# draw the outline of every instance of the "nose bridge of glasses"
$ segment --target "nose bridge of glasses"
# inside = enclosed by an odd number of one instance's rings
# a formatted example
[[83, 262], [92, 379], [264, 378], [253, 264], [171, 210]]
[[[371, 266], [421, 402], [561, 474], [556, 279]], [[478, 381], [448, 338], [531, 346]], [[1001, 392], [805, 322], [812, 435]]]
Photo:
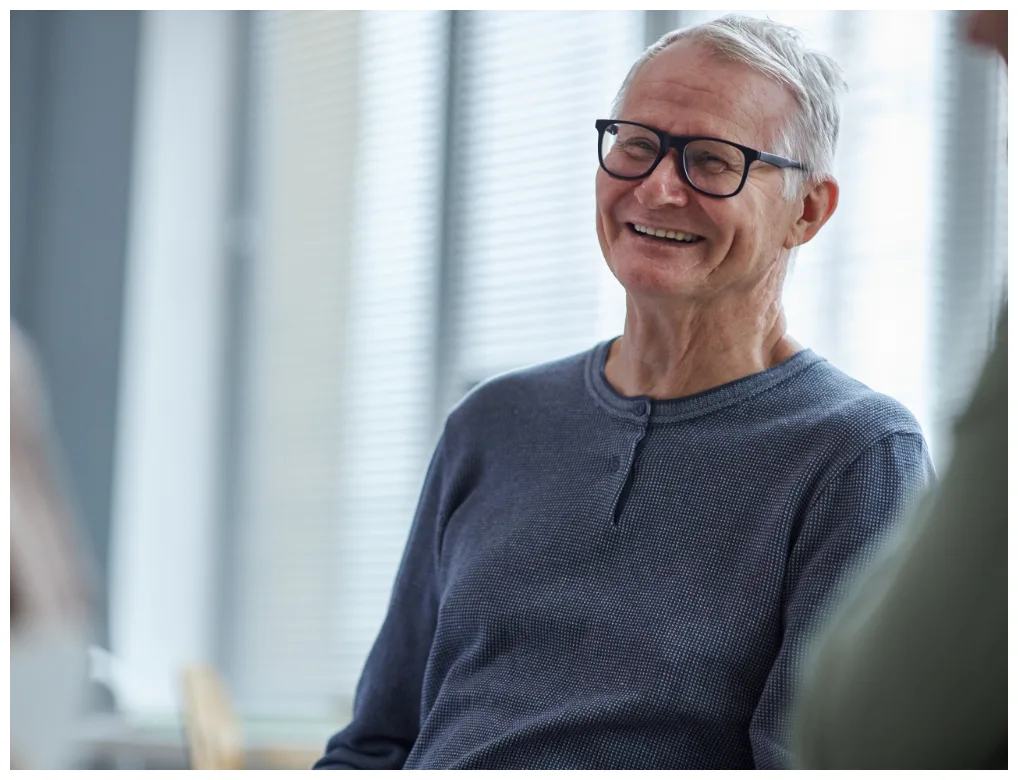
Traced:
[[659, 161], [640, 183], [645, 187], [650, 187], [652, 191], [657, 192], [657, 198], [664, 197], [670, 200], [677, 197], [688, 196], [690, 189], [695, 189], [689, 180], [678, 150], [670, 146]]
[[669, 137], [665, 150], [650, 176], [660, 173], [667, 177], [667, 181], [674, 187], [676, 180], [684, 186], [691, 186], [685, 167], [683, 156], [686, 143], [686, 139]]

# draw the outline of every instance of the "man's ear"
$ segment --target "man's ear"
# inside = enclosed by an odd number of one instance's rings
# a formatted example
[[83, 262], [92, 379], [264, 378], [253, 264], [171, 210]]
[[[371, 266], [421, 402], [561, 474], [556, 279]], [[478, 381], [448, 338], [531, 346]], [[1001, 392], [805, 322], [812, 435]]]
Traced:
[[839, 196], [839, 188], [837, 183], [832, 177], [811, 185], [800, 198], [801, 213], [789, 232], [784, 245], [786, 249], [792, 249], [810, 241], [833, 214], [837, 207]]

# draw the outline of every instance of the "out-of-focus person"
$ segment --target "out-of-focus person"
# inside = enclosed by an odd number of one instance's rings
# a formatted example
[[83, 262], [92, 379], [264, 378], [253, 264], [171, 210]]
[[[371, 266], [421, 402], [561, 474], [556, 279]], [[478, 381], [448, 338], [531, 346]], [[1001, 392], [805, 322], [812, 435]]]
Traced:
[[[1007, 309], [1005, 304], [997, 325], [996, 341], [968, 406], [955, 423], [953, 458], [939, 487], [928, 493], [819, 638], [804, 675], [795, 729], [797, 762], [803, 768], [914, 769], [1007, 768]], [[996, 49], [1007, 62], [1007, 11], [978, 11], [969, 16], [968, 35], [973, 42]]]
[[28, 769], [68, 768], [75, 760], [75, 734], [86, 698], [91, 606], [91, 570], [86, 562], [78, 528], [60, 476], [51, 436], [44, 388], [30, 345], [12, 320], [11, 325], [11, 396], [10, 419], [11, 453], [11, 667], [10, 676], [11, 768]]

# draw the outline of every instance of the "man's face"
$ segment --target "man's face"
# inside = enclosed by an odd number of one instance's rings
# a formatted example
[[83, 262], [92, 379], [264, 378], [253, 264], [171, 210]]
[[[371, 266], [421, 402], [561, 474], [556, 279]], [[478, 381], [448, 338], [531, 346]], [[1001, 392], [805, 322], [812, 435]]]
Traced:
[[[596, 181], [597, 233], [607, 264], [629, 294], [700, 298], [749, 291], [759, 286], [760, 281], [782, 271], [783, 255], [797, 243], [793, 227], [802, 212], [802, 203], [781, 198], [782, 176], [779, 168], [754, 162], [742, 192], [731, 198], [714, 198], [697, 192], [681, 176], [681, 162], [673, 149], [646, 179], [631, 181], [615, 179], [599, 168]], [[709, 135], [772, 153], [785, 119], [795, 107], [794, 98], [782, 86], [742, 65], [721, 60], [701, 45], [680, 41], [649, 62], [632, 83], [618, 119], [640, 122], [676, 135]], [[633, 225], [697, 235], [694, 243], [682, 243], [665, 238], [650, 238], [635, 231]]]

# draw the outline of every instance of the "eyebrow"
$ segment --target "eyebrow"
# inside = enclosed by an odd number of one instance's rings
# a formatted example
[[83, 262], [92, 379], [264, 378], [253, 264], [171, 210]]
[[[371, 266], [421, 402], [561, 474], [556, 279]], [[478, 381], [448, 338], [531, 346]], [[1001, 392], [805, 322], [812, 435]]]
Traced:
[[681, 137], [700, 137], [715, 138], [728, 141], [734, 143], [751, 148], [755, 148], [752, 143], [748, 143], [736, 138], [730, 133], [724, 131], [720, 132], [714, 130], [680, 133], [676, 133], [661, 127], [653, 122], [629, 117], [618, 116], [613, 118], [619, 121], [625, 121], [632, 122], [650, 127], [669, 135]]

